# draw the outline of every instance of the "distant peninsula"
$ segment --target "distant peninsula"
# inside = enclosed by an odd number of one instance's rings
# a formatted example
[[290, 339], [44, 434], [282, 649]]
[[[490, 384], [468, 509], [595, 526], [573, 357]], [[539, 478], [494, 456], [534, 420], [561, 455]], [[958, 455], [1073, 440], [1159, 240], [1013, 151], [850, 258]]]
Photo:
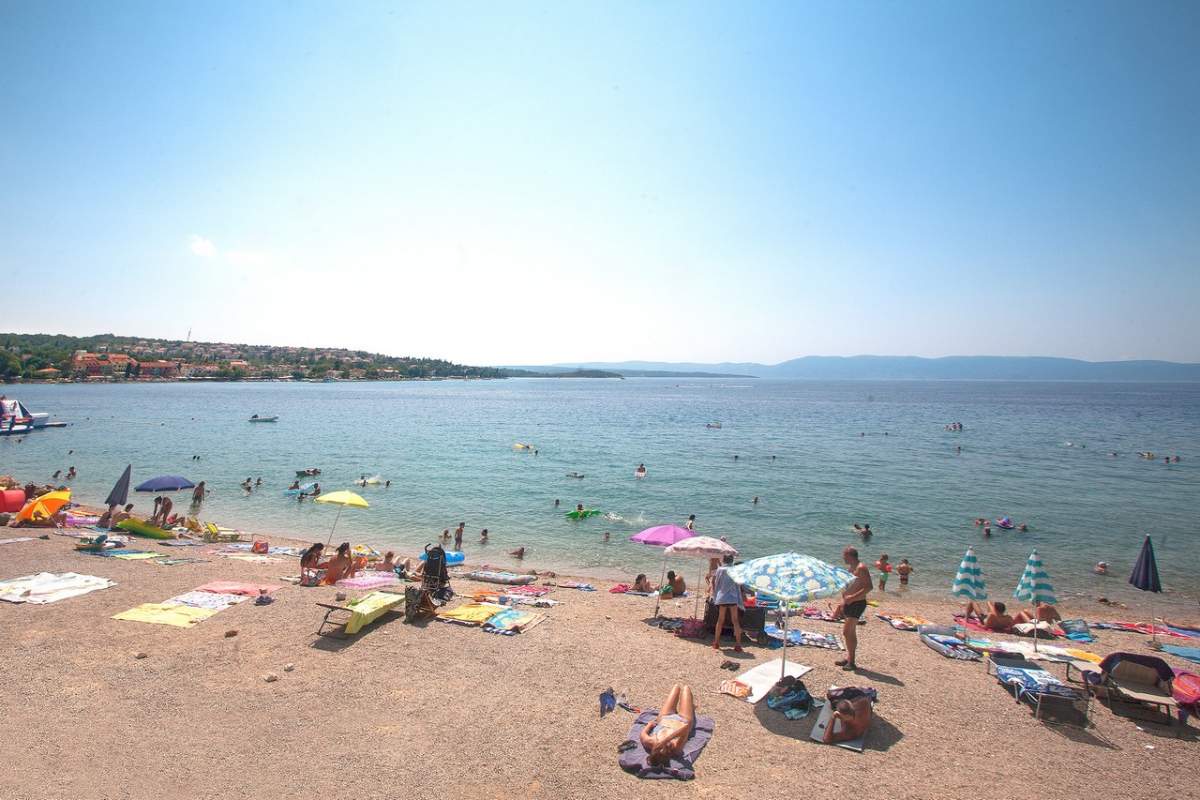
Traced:
[[1075, 359], [1050, 357], [952, 356], [937, 358], [862, 355], [849, 357], [807, 356], [772, 365], [749, 362], [723, 363], [681, 363], [636, 361], [614, 362], [571, 362], [523, 369], [538, 371], [592, 369], [614, 372], [629, 377], [726, 377], [788, 378], [818, 380], [957, 380], [1167, 382], [1200, 382], [1200, 364], [1147, 360], [1092, 362]]

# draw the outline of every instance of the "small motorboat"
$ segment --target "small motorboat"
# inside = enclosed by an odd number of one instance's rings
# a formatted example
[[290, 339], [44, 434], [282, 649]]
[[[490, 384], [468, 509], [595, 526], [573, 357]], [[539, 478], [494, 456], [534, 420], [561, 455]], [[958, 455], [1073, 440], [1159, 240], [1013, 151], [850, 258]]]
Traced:
[[261, 416], [255, 413], [248, 421], [252, 423], [271, 422], [277, 422], [279, 418], [277, 415], [265, 416]]
[[710, 422], [706, 423], [705, 427], [709, 429], [721, 429], [723, 425], [719, 422]]

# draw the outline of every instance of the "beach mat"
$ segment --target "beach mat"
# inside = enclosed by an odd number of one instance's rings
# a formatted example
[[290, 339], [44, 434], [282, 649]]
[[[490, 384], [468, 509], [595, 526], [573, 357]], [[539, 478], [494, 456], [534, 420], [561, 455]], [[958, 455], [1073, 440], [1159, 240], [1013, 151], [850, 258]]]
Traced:
[[216, 610], [199, 608], [180, 604], [154, 603], [145, 603], [136, 607], [114, 615], [113, 619], [188, 628], [218, 613]]
[[8, 538], [0, 539], [0, 545], [10, 544], [15, 543], [27, 541], [34, 541], [36, 537], [14, 537], [12, 538]]
[[237, 581], [215, 580], [196, 587], [195, 591], [202, 591], [220, 594], [236, 594], [250, 596], [256, 596], [260, 594], [260, 590], [265, 590], [269, 593], [281, 588], [280, 586], [271, 584], [261, 584]]
[[[826, 701], [821, 710], [819, 716], [810, 733], [810, 739], [817, 742], [822, 743], [826, 729], [830, 722], [833, 712], [832, 704]], [[866, 733], [857, 739], [833, 743], [835, 746], [861, 753], [864, 749]]]
[[[752, 693], [745, 699], [750, 703], [758, 703], [781, 678], [782, 659], [776, 659], [760, 664], [737, 676], [736, 680], [750, 687]], [[785, 674], [799, 678], [811, 671], [811, 667], [791, 661], [787, 661]]]
[[1162, 651], [1190, 661], [1196, 663], [1200, 663], [1200, 647], [1186, 647], [1167, 644], [1161, 645]]
[[15, 603], [48, 604], [117, 585], [113, 581], [101, 577], [72, 573], [43, 573], [8, 580], [0, 581], [0, 600]]
[[695, 777], [694, 765], [713, 735], [715, 723], [711, 717], [703, 716], [697, 717], [695, 730], [685, 744], [681, 755], [671, 759], [669, 764], [660, 766], [650, 765], [648, 758], [648, 754], [640, 741], [641, 731], [659, 715], [655, 708], [640, 713], [629, 730], [626, 741], [632, 742], [636, 745], [618, 754], [618, 762], [621, 769], [643, 779], [667, 779], [690, 780]]

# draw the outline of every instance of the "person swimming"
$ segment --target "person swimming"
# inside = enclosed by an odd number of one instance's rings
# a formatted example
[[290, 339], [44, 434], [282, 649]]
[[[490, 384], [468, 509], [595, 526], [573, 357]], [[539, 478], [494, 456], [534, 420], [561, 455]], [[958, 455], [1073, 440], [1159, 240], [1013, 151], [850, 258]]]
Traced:
[[1093, 572], [1098, 575], [1108, 575], [1108, 566], [1107, 562], [1103, 561], [1099, 561], [1093, 568]]
[[526, 549], [523, 545], [515, 550], [509, 552], [509, 556], [510, 555], [518, 559], [523, 559], [525, 554]]

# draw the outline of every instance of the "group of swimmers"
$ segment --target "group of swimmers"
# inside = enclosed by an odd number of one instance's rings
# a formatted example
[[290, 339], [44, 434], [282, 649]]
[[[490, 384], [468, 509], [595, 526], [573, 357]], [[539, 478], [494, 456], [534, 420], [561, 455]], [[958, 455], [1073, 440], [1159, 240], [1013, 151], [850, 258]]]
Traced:
[[[68, 481], [74, 479], [77, 475], [76, 467], [72, 465], [67, 471], [64, 480]], [[62, 470], [56, 470], [52, 475], [52, 480], [58, 480], [62, 474]]]
[[[988, 519], [980, 517], [973, 520], [974, 527], [982, 527], [982, 535], [985, 537], [990, 537], [992, 532], [991, 527], [991, 523]], [[1019, 532], [1028, 532], [1028, 525], [1025, 523], [1019, 523], [1014, 526], [1007, 517], [1002, 517], [998, 524], [1008, 521], [1008, 525], [1001, 525], [1002, 529], [1008, 530], [1013, 528]]]
[[947, 431], [956, 432], [960, 432], [964, 430], [963, 424], [960, 422], [951, 422], [953, 423], [946, 424], [943, 428]]

